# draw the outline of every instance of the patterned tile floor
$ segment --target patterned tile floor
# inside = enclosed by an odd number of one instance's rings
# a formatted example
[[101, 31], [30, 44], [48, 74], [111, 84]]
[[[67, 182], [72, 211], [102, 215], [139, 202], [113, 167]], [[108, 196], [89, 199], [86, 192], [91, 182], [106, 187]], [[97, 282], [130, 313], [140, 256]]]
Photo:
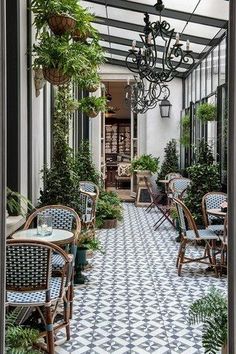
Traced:
[[[205, 265], [193, 264], [183, 267], [182, 277], [178, 277], [175, 266], [178, 244], [175, 240], [177, 234], [168, 223], [162, 225], [157, 231], [153, 232], [153, 225], [158, 216], [154, 210], [147, 214], [144, 208], [137, 208], [132, 204], [126, 203], [124, 207], [124, 221], [115, 229], [99, 231], [98, 236], [102, 243], [105, 251], [105, 255], [97, 254], [92, 261], [92, 267], [88, 275], [89, 280], [88, 284], [75, 288], [74, 314], [71, 326], [71, 340], [56, 348], [56, 354], [79, 354], [83, 353], [90, 354], [131, 354], [140, 353], [167, 354], [176, 353], [183, 354], [204, 353], [201, 344], [201, 332], [199, 327], [192, 327], [188, 325], [187, 318], [189, 305], [196, 299], [207, 293], [208, 289], [213, 286], [226, 292], [226, 278], [216, 278], [213, 273], [205, 273]], [[197, 253], [197, 249], [193, 247], [190, 252]]]

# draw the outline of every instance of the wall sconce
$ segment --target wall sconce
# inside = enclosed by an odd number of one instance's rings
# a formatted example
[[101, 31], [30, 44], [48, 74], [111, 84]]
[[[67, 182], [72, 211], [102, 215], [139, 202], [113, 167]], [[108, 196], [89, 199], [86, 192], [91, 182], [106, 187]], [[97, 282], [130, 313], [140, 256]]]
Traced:
[[35, 69], [34, 72], [34, 80], [36, 96], [37, 98], [40, 94], [40, 90], [44, 87], [46, 81], [45, 81], [42, 69]]
[[165, 99], [163, 99], [159, 105], [160, 109], [160, 113], [162, 118], [170, 118], [170, 112], [172, 104], [171, 104], [169, 100]]

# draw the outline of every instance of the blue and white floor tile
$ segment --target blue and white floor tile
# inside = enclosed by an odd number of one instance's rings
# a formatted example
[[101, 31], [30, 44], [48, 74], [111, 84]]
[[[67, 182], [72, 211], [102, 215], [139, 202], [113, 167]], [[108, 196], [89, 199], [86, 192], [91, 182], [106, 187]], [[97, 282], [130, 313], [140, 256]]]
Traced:
[[[188, 324], [188, 310], [191, 303], [208, 292], [209, 288], [213, 286], [225, 292], [227, 286], [225, 278], [216, 278], [214, 274], [205, 272], [206, 266], [193, 263], [183, 267], [182, 276], [178, 277], [175, 264], [179, 244], [175, 240], [177, 234], [168, 223], [163, 224], [157, 231], [153, 231], [153, 225], [159, 216], [153, 209], [150, 213], [146, 213], [144, 208], [137, 208], [132, 204], [126, 203], [124, 207], [124, 221], [115, 229], [99, 231], [98, 236], [104, 246], [105, 254], [96, 254], [92, 261], [93, 266], [87, 274], [89, 279], [88, 284], [75, 288], [74, 310], [73, 319], [71, 323], [71, 340], [56, 348], [56, 354], [144, 354], [148, 353], [159, 354], [185, 354], [204, 353], [201, 344], [201, 332], [200, 327], [193, 327]], [[193, 246], [190, 252], [195, 253], [200, 252]]]

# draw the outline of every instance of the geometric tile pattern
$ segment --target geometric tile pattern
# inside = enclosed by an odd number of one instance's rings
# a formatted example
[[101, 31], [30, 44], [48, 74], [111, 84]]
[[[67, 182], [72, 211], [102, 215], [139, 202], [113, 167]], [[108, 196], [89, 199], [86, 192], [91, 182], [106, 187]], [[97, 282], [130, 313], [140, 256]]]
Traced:
[[[175, 263], [179, 244], [175, 240], [177, 233], [169, 223], [163, 223], [157, 231], [153, 231], [153, 224], [159, 217], [154, 209], [148, 214], [144, 208], [137, 208], [131, 203], [126, 203], [124, 207], [124, 221], [115, 229], [98, 231], [98, 235], [106, 254], [96, 254], [92, 261], [92, 266], [87, 275], [89, 280], [87, 284], [76, 287], [75, 292], [73, 318], [71, 322], [71, 340], [56, 348], [56, 354], [144, 354], [148, 353], [163, 354], [185, 354], [204, 353], [201, 343], [201, 334], [200, 327], [188, 325], [188, 308], [192, 302], [206, 293], [212, 285], [226, 293], [227, 283], [226, 278], [216, 278], [213, 272], [206, 272], [206, 265], [192, 263], [183, 267], [182, 276], [178, 277]], [[193, 246], [189, 253], [197, 254], [198, 249]]]

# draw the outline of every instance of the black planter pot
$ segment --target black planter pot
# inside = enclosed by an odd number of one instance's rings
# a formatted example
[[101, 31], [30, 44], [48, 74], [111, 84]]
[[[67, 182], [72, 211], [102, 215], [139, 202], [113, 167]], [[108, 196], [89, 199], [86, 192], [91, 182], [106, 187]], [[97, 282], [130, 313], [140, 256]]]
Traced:
[[82, 273], [86, 264], [87, 264], [86, 257], [87, 248], [77, 248], [76, 256], [75, 261], [75, 272], [74, 283], [77, 284], [84, 284], [86, 280], [86, 278]]

